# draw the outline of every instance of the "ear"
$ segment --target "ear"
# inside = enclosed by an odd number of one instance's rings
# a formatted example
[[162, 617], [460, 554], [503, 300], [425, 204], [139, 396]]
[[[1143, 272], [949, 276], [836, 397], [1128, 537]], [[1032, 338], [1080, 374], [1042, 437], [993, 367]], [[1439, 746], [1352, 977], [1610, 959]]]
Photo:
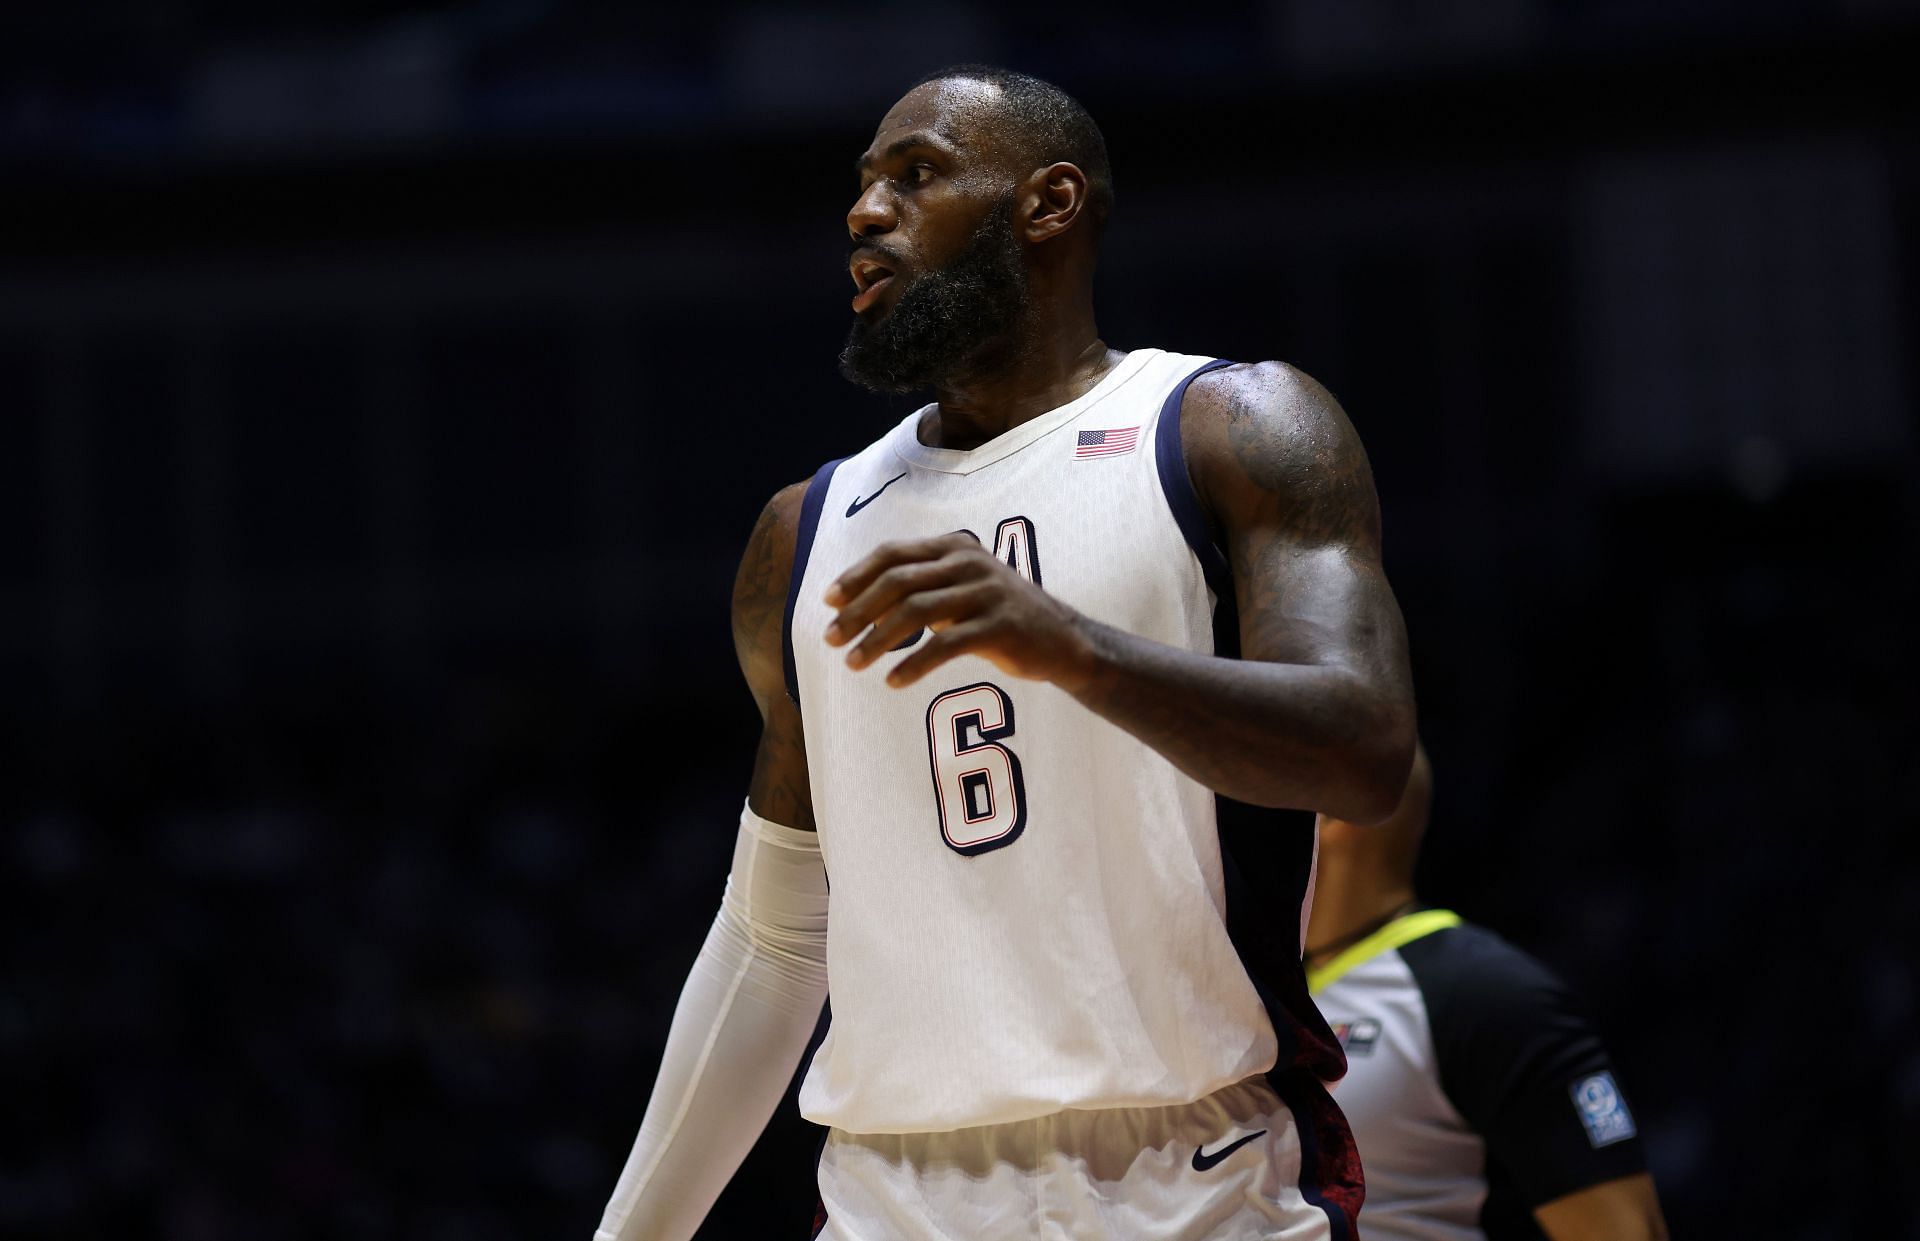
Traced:
[[1060, 162], [1035, 170], [1022, 187], [1020, 214], [1017, 223], [1025, 240], [1031, 243], [1041, 243], [1055, 238], [1071, 229], [1079, 220], [1086, 205], [1088, 193], [1087, 177], [1076, 164]]

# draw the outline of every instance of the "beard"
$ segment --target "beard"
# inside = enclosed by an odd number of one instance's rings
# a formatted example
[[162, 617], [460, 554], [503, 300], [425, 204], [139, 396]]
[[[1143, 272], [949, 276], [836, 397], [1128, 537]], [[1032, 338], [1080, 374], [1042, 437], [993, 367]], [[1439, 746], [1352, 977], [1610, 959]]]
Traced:
[[1029, 282], [1023, 252], [1012, 225], [1013, 194], [1009, 192], [989, 211], [956, 256], [943, 267], [919, 278], [901, 293], [892, 311], [876, 323], [856, 318], [838, 360], [844, 378], [877, 392], [900, 394], [991, 368], [997, 358], [1014, 350], [1030, 304]]

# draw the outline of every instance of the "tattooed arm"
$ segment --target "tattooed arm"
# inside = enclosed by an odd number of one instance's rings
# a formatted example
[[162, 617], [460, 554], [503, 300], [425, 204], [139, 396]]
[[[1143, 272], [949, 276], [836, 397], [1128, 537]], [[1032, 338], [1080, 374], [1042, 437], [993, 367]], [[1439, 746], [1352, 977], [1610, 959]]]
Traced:
[[735, 580], [732, 602], [732, 626], [737, 659], [762, 716], [763, 726], [749, 791], [749, 802], [756, 813], [773, 822], [808, 831], [815, 829], [799, 707], [787, 694], [784, 664], [785, 605], [805, 484], [800, 482], [779, 491], [764, 509], [752, 533]]
[[1193, 483], [1231, 565], [1240, 621], [1242, 661], [1205, 660], [1095, 626], [1096, 668], [1076, 697], [1157, 748], [1196, 779], [1240, 800], [1341, 814], [1338, 805], [1372, 823], [1395, 809], [1412, 759], [1415, 714], [1403, 620], [1382, 568], [1380, 516], [1370, 467], [1357, 435], [1333, 396], [1305, 374], [1278, 362], [1225, 368], [1194, 381], [1183, 404], [1182, 441]]
[[1396, 808], [1411, 762], [1414, 734], [1412, 689], [1403, 624], [1381, 566], [1378, 504], [1364, 451], [1339, 406], [1323, 388], [1291, 367], [1268, 363], [1224, 368], [1195, 380], [1185, 398], [1181, 432], [1191, 479], [1231, 564], [1241, 623], [1242, 660], [1202, 655], [1131, 635], [1090, 620], [1021, 578], [965, 535], [887, 544], [838, 579], [827, 595], [839, 612], [826, 637], [835, 646], [861, 639], [849, 654], [850, 666], [863, 669], [923, 624], [935, 631], [887, 674], [890, 684], [903, 687], [960, 652], [985, 656], [1012, 675], [1054, 682], [1092, 710], [1146, 742], [1193, 778], [1229, 797], [1259, 805], [1316, 810], [1351, 822], [1375, 823]]

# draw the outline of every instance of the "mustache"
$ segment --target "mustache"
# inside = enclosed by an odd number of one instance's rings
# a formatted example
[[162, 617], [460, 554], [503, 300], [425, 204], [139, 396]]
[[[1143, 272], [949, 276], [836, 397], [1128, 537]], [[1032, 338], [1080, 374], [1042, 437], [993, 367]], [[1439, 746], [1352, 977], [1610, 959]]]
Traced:
[[862, 255], [890, 265], [897, 271], [904, 262], [902, 257], [884, 245], [870, 239], [860, 238], [850, 240], [848, 256], [850, 262], [854, 255]]

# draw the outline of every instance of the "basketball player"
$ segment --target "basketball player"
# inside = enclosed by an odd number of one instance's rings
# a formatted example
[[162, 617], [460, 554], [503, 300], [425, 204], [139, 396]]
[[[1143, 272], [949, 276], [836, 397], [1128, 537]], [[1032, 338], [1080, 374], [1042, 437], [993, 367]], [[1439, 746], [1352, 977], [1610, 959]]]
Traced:
[[1323, 816], [1320, 867], [1307, 939], [1309, 977], [1316, 1001], [1342, 1039], [1350, 1069], [1334, 1092], [1352, 1125], [1367, 1172], [1366, 1233], [1370, 1241], [1415, 1241], [1546, 1236], [1555, 1241], [1651, 1241], [1667, 1234], [1635, 1125], [1605, 1049], [1567, 988], [1532, 957], [1446, 910], [1420, 908], [1413, 890], [1413, 868], [1431, 801], [1431, 766], [1420, 750], [1400, 808], [1385, 825], [1364, 828]]
[[1363, 1187], [1348, 1131], [1321, 1084], [1342, 1072], [1339, 1047], [1307, 998], [1299, 956], [1315, 841], [1311, 810], [1365, 823], [1397, 805], [1413, 747], [1410, 679], [1401, 619], [1381, 567], [1378, 504], [1360, 441], [1328, 392], [1290, 366], [1108, 347], [1095, 326], [1091, 279], [1114, 194], [1102, 135], [1078, 103], [1037, 78], [971, 65], [923, 79], [888, 112], [859, 163], [849, 216], [854, 323], [840, 362], [849, 379], [886, 392], [931, 387], [936, 398], [868, 447], [773, 497], [750, 540], [733, 597], [737, 651], [765, 723], [722, 908], [676, 1010], [654, 1095], [599, 1230], [599, 1241], [689, 1237], [765, 1123], [806, 1043], [831, 973], [832, 1022], [802, 1084], [802, 1113], [826, 1127], [815, 1235], [837, 1239], [1350, 1238]]

